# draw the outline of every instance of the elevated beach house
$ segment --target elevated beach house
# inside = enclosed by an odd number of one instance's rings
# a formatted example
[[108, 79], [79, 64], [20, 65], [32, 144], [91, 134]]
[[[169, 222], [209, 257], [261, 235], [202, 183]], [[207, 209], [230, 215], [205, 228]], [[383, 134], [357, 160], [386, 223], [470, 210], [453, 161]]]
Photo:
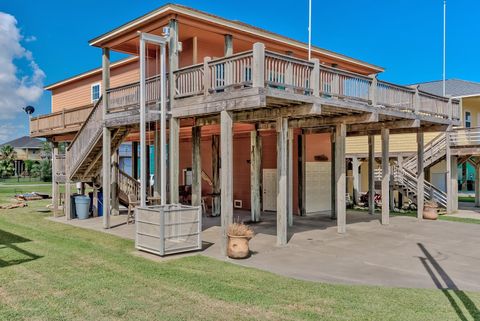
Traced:
[[[411, 133], [419, 166], [413, 166], [410, 171], [415, 177], [416, 200], [419, 205], [431, 195], [424, 180], [424, 133], [444, 131], [451, 126], [460, 124], [460, 108], [458, 100], [424, 92], [417, 88], [400, 86], [377, 79], [383, 68], [314, 46], [309, 60], [307, 44], [243, 23], [226, 19], [183, 6], [168, 4], [91, 40], [90, 45], [102, 49], [102, 67], [48, 86], [52, 93], [52, 113], [31, 119], [31, 135], [69, 144], [65, 157], [54, 150], [55, 168], [64, 168], [65, 182], [86, 182], [102, 188], [104, 196], [103, 209], [104, 228], [110, 228], [109, 216], [116, 212], [125, 195], [134, 194], [140, 199], [159, 192], [165, 182], [168, 192], [165, 201], [171, 204], [186, 202], [211, 208], [212, 215], [221, 215], [223, 242], [235, 209], [250, 210], [252, 221], [259, 221], [264, 211], [277, 212], [277, 244], [287, 244], [287, 230], [295, 215], [324, 212], [337, 219], [338, 233], [346, 232], [346, 199], [347, 183], [346, 138], [368, 135], [368, 187], [374, 189], [375, 174], [380, 175], [383, 202], [389, 203], [391, 175], [389, 138], [391, 134]], [[132, 142], [132, 173], [125, 173], [115, 167], [118, 147], [125, 141]], [[142, 140], [154, 147], [153, 159], [148, 160], [149, 153], [138, 163], [138, 143]], [[379, 134], [381, 171], [374, 169], [374, 136]], [[151, 39], [166, 40], [166, 76], [161, 73], [163, 48]], [[129, 58], [112, 63], [109, 56], [112, 51], [128, 54]], [[389, 224], [389, 207], [384, 206], [381, 218], [382, 224]], [[164, 100], [167, 120], [161, 128], [161, 105]], [[54, 170], [58, 175], [53, 184], [55, 198], [61, 172]], [[166, 144], [162, 144], [161, 129], [167, 132]], [[141, 189], [138, 180], [154, 185]], [[162, 178], [160, 164], [169, 165]], [[447, 187], [455, 180], [447, 172]], [[149, 173], [148, 162], [154, 162], [153, 173]], [[163, 81], [166, 100], [161, 99]], [[153, 182], [140, 174], [154, 176]], [[65, 215], [70, 218], [69, 205]], [[140, 111], [145, 105], [146, 113]], [[185, 200], [185, 189], [189, 195]]]

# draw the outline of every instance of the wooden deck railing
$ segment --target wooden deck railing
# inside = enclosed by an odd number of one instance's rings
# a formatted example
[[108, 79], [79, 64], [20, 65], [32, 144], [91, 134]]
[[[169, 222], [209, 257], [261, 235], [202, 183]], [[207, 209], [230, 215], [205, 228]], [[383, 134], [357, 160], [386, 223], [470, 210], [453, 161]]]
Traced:
[[119, 172], [118, 179], [118, 189], [128, 197], [128, 195], [135, 195], [136, 199], [140, 199], [140, 183], [134, 178], [119, 168], [118, 171]]
[[[370, 105], [381, 106], [398, 111], [448, 119], [458, 120], [460, 115], [459, 105], [458, 101], [422, 92], [415, 88], [398, 85], [378, 80], [376, 78], [322, 65], [317, 60], [308, 61], [265, 50], [254, 45], [254, 50], [243, 52], [213, 60], [206, 58], [203, 63], [190, 66], [174, 71], [175, 99], [180, 99], [193, 96], [208, 95], [233, 89], [256, 86], [265, 87], [305, 95], [311, 95], [329, 99], [338, 99], [358, 101]], [[131, 108], [138, 108], [139, 96], [139, 82], [134, 83], [107, 90], [108, 108], [108, 113], [125, 110]], [[147, 79], [146, 88], [146, 102], [151, 105], [160, 99], [160, 79], [158, 75]]]
[[73, 132], [77, 131], [82, 125], [90, 113], [94, 105], [88, 105], [70, 109], [64, 109], [60, 111], [44, 115], [33, 117], [30, 120], [30, 135], [33, 137], [39, 137], [50, 134], [61, 132], [63, 133], [72, 131]]
[[89, 150], [92, 146], [102, 134], [103, 116], [103, 100], [101, 96], [95, 105], [92, 111], [81, 128], [77, 133], [70, 145], [68, 146], [66, 155], [66, 161], [68, 165], [68, 177], [72, 174], [83, 161]]
[[450, 138], [450, 147], [467, 147], [472, 146], [470, 147], [476, 146], [476, 147], [480, 146], [480, 127], [473, 128], [456, 128], [451, 131], [449, 136]]

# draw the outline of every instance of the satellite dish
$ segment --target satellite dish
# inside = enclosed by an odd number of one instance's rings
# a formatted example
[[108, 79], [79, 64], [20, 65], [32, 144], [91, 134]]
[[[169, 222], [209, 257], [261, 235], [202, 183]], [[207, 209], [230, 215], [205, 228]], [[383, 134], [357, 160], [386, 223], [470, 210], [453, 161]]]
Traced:
[[26, 114], [30, 115], [34, 113], [35, 109], [34, 107], [29, 105], [29, 106], [24, 107], [23, 109], [26, 113]]

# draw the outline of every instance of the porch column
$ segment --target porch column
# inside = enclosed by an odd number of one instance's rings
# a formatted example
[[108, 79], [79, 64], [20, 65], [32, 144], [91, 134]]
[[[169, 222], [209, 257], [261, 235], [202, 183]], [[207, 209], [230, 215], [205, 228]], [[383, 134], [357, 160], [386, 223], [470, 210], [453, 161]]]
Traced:
[[169, 121], [169, 153], [168, 157], [169, 159], [169, 181], [170, 203], [175, 204], [179, 203], [179, 134], [180, 128], [179, 119], [171, 117]]
[[288, 118], [277, 118], [276, 124], [277, 140], [277, 202], [276, 206], [277, 210], [277, 246], [287, 245], [287, 238], [288, 192], [288, 169], [287, 171], [288, 163], [287, 151], [288, 147]]
[[221, 253], [226, 256], [227, 242], [227, 233], [228, 227], [233, 221], [233, 123], [231, 114], [226, 111], [221, 111], [220, 116], [221, 138], [220, 136], [221, 144], [221, 218], [222, 232]]
[[[168, 67], [169, 65], [168, 72], [169, 75], [168, 80], [168, 88], [169, 94], [168, 92], [169, 97], [175, 97], [175, 78], [172, 73], [177, 70], [179, 62], [178, 45], [178, 21], [175, 19], [171, 19], [168, 24], [170, 32], [170, 39], [168, 45], [169, 48], [168, 53]], [[169, 110], [173, 110], [173, 105], [176, 101], [173, 99], [169, 99]]]
[[336, 200], [337, 228], [338, 233], [346, 233], [346, 201], [345, 197], [346, 191], [346, 172], [345, 149], [346, 129], [346, 125], [343, 123], [336, 125], [335, 136], [335, 179], [336, 187], [335, 191], [336, 195]]
[[57, 176], [56, 174], [59, 168], [59, 166], [57, 158], [59, 152], [58, 147], [58, 143], [54, 142], [53, 144], [52, 153], [52, 200], [53, 212], [53, 216], [55, 216], [58, 210], [59, 200], [59, 185], [57, 180]]
[[261, 165], [262, 151], [262, 141], [258, 131], [254, 130], [255, 131], [251, 131], [251, 155], [250, 159], [251, 177], [250, 183], [251, 191], [251, 220], [254, 222], [259, 222], [261, 218], [261, 183], [262, 169]]
[[359, 171], [360, 163], [357, 157], [352, 157], [352, 166], [353, 186], [353, 194], [352, 196], [353, 200], [354, 205], [358, 205], [359, 196], [360, 184], [360, 178]]
[[382, 177], [381, 186], [382, 206], [382, 210], [381, 223], [385, 225], [389, 224], [390, 200], [390, 174], [389, 151], [389, 129], [383, 127], [381, 131], [382, 149]]
[[212, 183], [213, 201], [212, 216], [219, 216], [221, 212], [220, 203], [221, 199], [220, 198], [220, 135], [213, 135], [212, 138]]
[[201, 206], [201, 201], [202, 193], [201, 186], [202, 182], [201, 179], [202, 175], [201, 156], [201, 127], [195, 125], [192, 129], [192, 195], [191, 199], [192, 203], [192, 206]]
[[374, 135], [368, 135], [368, 196], [369, 214], [373, 215], [375, 211], [375, 200], [374, 202], [375, 192], [375, 150]]
[[233, 55], [233, 36], [230, 34], [226, 34], [224, 37], [225, 41], [224, 48], [224, 54], [225, 56], [229, 56]]
[[[398, 191], [398, 208], [401, 209], [403, 208], [403, 193], [400, 191]], [[403, 167], [403, 156], [399, 155], [397, 159], [397, 164], [400, 169], [404, 168]]]
[[93, 190], [92, 208], [92, 213], [93, 217], [98, 217], [98, 188], [95, 187], [95, 182], [94, 180], [93, 185], [94, 185]]
[[337, 193], [336, 188], [336, 165], [335, 167], [336, 161], [336, 133], [334, 127], [331, 132], [330, 138], [331, 144], [331, 219], [333, 220], [337, 218], [336, 197]]
[[424, 184], [424, 138], [423, 131], [419, 130], [417, 133], [417, 217], [419, 220], [423, 219], [424, 195], [424, 189], [425, 191]]
[[[111, 197], [110, 193], [111, 181], [110, 173], [111, 169], [111, 132], [104, 124], [103, 131], [102, 159], [103, 179], [103, 228], [110, 228], [110, 205]], [[110, 83], [110, 50], [107, 48], [103, 48], [102, 61], [102, 87], [101, 85], [103, 101], [103, 118], [105, 119], [107, 114], [108, 106], [107, 90], [109, 89]]]
[[287, 163], [287, 186], [288, 192], [287, 190], [288, 200], [288, 212], [287, 219], [289, 227], [293, 226], [293, 129], [289, 127], [288, 132], [288, 143], [287, 158], [288, 156]]

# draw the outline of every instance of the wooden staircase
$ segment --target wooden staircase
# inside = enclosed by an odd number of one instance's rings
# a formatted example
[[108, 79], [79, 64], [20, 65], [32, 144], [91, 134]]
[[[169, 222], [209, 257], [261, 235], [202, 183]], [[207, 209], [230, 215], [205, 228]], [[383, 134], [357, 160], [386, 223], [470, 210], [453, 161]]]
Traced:
[[127, 207], [129, 203], [128, 199], [128, 195], [135, 195], [138, 200], [140, 197], [140, 183], [134, 178], [120, 169], [118, 169], [118, 195], [120, 204]]
[[[402, 165], [396, 164], [391, 167], [391, 181], [395, 190], [399, 192], [404, 196], [416, 203], [418, 191], [417, 186], [417, 164], [418, 160], [416, 152], [404, 161]], [[443, 159], [446, 154], [446, 138], [444, 132], [425, 145], [424, 154], [424, 169], [434, 165]], [[447, 197], [446, 193], [439, 189], [425, 179], [424, 184], [424, 191], [425, 199], [436, 201], [440, 207], [446, 208], [447, 204]], [[376, 179], [381, 181], [382, 169], [377, 169], [375, 172]]]
[[[81, 181], [85, 182], [90, 181], [97, 176], [102, 167], [103, 129], [103, 100], [101, 96], [95, 105], [87, 119], [67, 149], [67, 157], [68, 170], [67, 175], [71, 181]], [[116, 151], [129, 132], [129, 127], [112, 128], [111, 139], [111, 152]]]

